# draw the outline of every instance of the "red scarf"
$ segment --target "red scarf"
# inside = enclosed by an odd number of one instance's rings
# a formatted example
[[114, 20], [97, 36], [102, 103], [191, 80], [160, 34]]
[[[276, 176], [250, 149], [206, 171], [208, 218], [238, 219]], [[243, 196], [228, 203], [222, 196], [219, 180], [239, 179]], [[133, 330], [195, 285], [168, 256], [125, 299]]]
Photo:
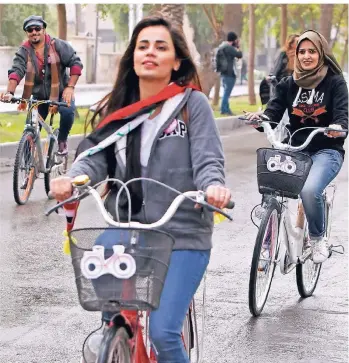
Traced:
[[190, 84], [184, 86], [180, 86], [174, 83], [167, 86], [157, 94], [146, 99], [139, 101], [115, 111], [107, 116], [98, 124], [97, 129], [101, 128], [113, 121], [117, 121], [136, 113], [144, 108], [168, 99], [174, 96], [183, 92], [186, 88], [190, 88], [201, 91], [196, 85]]

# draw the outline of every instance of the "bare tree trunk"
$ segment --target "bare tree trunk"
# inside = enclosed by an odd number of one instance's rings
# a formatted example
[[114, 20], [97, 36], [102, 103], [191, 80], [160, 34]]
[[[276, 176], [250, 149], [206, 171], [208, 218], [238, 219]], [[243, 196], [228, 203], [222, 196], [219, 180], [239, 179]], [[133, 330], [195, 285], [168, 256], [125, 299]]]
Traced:
[[1, 28], [2, 22], [4, 11], [4, 6], [5, 6], [4, 4], [0, 4], [0, 37], [2, 37], [2, 26]]
[[345, 41], [344, 51], [343, 52], [340, 64], [341, 68], [344, 69], [345, 63], [347, 59], [348, 53], [348, 34], [347, 37]]
[[81, 30], [81, 4], [75, 4], [75, 16], [76, 14], [75, 21], [75, 35], [77, 36]]
[[348, 18], [348, 12], [347, 14], [348, 9], [348, 5], [347, 4], [343, 4], [342, 10], [340, 14], [340, 16], [336, 24], [336, 30], [334, 38], [332, 39], [331, 40], [329, 44], [331, 48], [334, 48], [335, 45], [340, 31], [340, 27], [343, 19], [343, 17], [345, 14]]
[[212, 101], [213, 106], [217, 106], [219, 103], [220, 95], [220, 91], [221, 81], [220, 77], [216, 72], [216, 79], [214, 85], [214, 92], [213, 103]]
[[254, 69], [255, 47], [255, 5], [250, 3], [249, 8], [249, 47], [248, 70], [248, 88], [249, 102], [252, 106], [256, 104], [256, 98], [254, 88]]
[[328, 42], [330, 41], [332, 24], [333, 12], [333, 4], [321, 4], [320, 7], [320, 33], [325, 37]]
[[163, 16], [168, 18], [178, 27], [182, 29], [183, 27], [183, 21], [185, 8], [185, 4], [162, 4], [161, 7], [160, 11], [163, 15]]
[[243, 25], [243, 15], [242, 4], [225, 4], [224, 7], [223, 14], [224, 12], [223, 19], [223, 31], [225, 35], [230, 31], [233, 31], [237, 33], [238, 37], [241, 37]]
[[67, 26], [66, 13], [66, 9], [65, 4], [57, 4], [58, 25], [58, 37], [59, 39], [66, 40], [67, 38]]
[[282, 4], [281, 7], [281, 26], [280, 39], [280, 43], [281, 45], [285, 44], [285, 42], [287, 38], [287, 25], [288, 27], [287, 18], [287, 4]]

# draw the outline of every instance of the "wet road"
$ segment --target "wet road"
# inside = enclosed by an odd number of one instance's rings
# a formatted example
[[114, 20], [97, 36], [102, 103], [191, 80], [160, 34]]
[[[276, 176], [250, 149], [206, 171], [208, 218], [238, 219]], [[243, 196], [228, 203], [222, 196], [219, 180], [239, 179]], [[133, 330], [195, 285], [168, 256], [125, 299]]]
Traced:
[[[208, 271], [206, 307], [207, 311], [204, 362], [209, 363], [299, 362], [312, 363], [348, 362], [348, 272], [347, 255], [336, 255], [324, 264], [318, 285], [313, 297], [303, 300], [299, 299], [294, 271], [285, 277], [276, 270], [268, 301], [261, 316], [257, 319], [251, 318], [247, 303], [248, 279], [254, 241], [257, 230], [250, 221], [249, 212], [260, 201], [255, 178], [255, 148], [267, 145], [263, 135], [249, 128], [240, 128], [234, 134], [222, 136], [227, 159], [227, 182], [232, 189], [236, 205], [233, 224], [225, 222], [217, 226], [214, 236], [214, 246]], [[1, 226], [0, 255], [0, 318], [0, 362], [13, 363], [79, 363], [81, 345], [85, 336], [99, 325], [99, 314], [86, 312], [78, 304], [70, 258], [61, 253], [62, 232], [65, 220], [57, 216], [45, 217], [42, 212], [54, 202], [46, 200], [42, 180], [37, 181], [30, 202], [24, 207], [16, 207], [12, 195], [12, 180], [11, 169], [4, 167], [2, 171], [0, 185], [1, 204], [0, 213]], [[343, 243], [347, 248], [348, 234], [348, 177], [348, 169], [346, 164], [337, 178], [338, 188], [335, 204], [332, 237], [333, 244]], [[84, 201], [85, 208], [81, 207], [77, 225], [101, 225], [92, 202]]]

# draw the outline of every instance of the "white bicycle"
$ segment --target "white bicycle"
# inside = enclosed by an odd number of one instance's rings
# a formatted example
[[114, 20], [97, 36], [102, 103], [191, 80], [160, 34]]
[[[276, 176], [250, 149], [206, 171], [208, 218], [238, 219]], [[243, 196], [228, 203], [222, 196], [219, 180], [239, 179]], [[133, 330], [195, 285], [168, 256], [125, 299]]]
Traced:
[[[257, 150], [257, 178], [259, 191], [263, 196], [261, 204], [255, 207], [251, 213], [252, 222], [258, 227], [258, 231], [254, 248], [250, 271], [249, 288], [249, 308], [252, 316], [260, 316], [267, 299], [276, 267], [279, 263], [281, 274], [287, 274], [296, 268], [296, 278], [299, 294], [304, 298], [311, 296], [316, 288], [322, 265], [313, 263], [307, 223], [301, 200], [299, 196], [311, 168], [312, 160], [308, 155], [299, 152], [307, 147], [315, 135], [319, 133], [326, 133], [332, 129], [326, 128], [314, 128], [302, 145], [295, 147], [279, 141], [269, 122], [264, 119], [253, 123], [263, 128], [268, 140], [274, 148], [261, 148]], [[336, 187], [335, 183], [330, 183], [322, 194], [325, 210], [325, 236], [330, 239], [332, 210]], [[335, 252], [343, 254], [344, 250], [343, 246], [336, 246], [330, 245], [330, 253]], [[292, 214], [292, 205], [295, 201], [297, 205], [297, 211]], [[253, 215], [259, 221], [259, 225], [253, 219]]]
[[[113, 313], [110, 321], [103, 324], [103, 338], [98, 353], [96, 363], [131, 363], [141, 356], [148, 362], [156, 363], [156, 355], [150, 342], [148, 330], [149, 324], [149, 311], [158, 308], [174, 242], [174, 237], [158, 229], [172, 218], [183, 201], [190, 199], [193, 203], [198, 203], [209, 210], [217, 212], [232, 220], [231, 216], [205, 202], [205, 193], [201, 191], [190, 191], [182, 193], [164, 184], [149, 178], [137, 178], [124, 183], [117, 179], [107, 179], [93, 187], [89, 186], [90, 180], [87, 175], [74, 178], [72, 183], [75, 191], [72, 197], [56, 205], [45, 213], [48, 215], [66, 204], [70, 204], [92, 195], [105, 222], [110, 226], [107, 231], [120, 233], [113, 235], [112, 244], [105, 245], [101, 238], [106, 228], [88, 228], [71, 230], [68, 235], [72, 260], [80, 304], [86, 311], [97, 311]], [[131, 211], [130, 194], [127, 186], [130, 182], [144, 180], [162, 185], [178, 194], [161, 219], [155, 223], [145, 224], [131, 221]], [[204, 279], [203, 298], [201, 343], [199, 339], [195, 300], [193, 299], [187, 312], [182, 332], [182, 337], [190, 362], [200, 362], [203, 354], [203, 346], [205, 314], [205, 281]], [[100, 184], [108, 182], [118, 183], [122, 185], [116, 198], [116, 221], [112, 219], [96, 189]], [[126, 191], [128, 199], [128, 222], [119, 222], [118, 201], [122, 190]], [[232, 209], [235, 203], [231, 201], [227, 207]]]

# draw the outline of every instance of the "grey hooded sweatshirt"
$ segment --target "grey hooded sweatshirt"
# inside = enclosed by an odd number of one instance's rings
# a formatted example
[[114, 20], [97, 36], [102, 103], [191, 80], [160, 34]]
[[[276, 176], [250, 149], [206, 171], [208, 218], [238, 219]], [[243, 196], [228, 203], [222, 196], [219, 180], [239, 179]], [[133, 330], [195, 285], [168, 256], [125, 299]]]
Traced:
[[[173, 117], [167, 120], [159, 130], [154, 140], [145, 172], [145, 177], [152, 178], [168, 185], [182, 192], [197, 190], [206, 190], [209, 185], [225, 185], [224, 162], [223, 149], [212, 111], [206, 96], [202, 92], [192, 91], [187, 101], [188, 121], [184, 122], [181, 110], [183, 103], [178, 106], [177, 127], [169, 133], [164, 132], [173, 121]], [[171, 220], [160, 229], [174, 236], [175, 240], [174, 250], [183, 249], [206, 250], [212, 248], [213, 214], [204, 209], [195, 209], [193, 202], [188, 200], [182, 203], [178, 210]], [[161, 218], [177, 194], [155, 183], [143, 181], [143, 205], [140, 212], [132, 216], [132, 220], [144, 223], [153, 223]], [[74, 164], [68, 173], [70, 177], [86, 174], [90, 177], [92, 185], [107, 178], [107, 162], [106, 153], [102, 151], [91, 156], [83, 158]], [[115, 202], [116, 192], [111, 191], [106, 199], [105, 207], [115, 220]], [[122, 179], [121, 168], [116, 165], [115, 177]], [[121, 214], [121, 220], [128, 217]]]

